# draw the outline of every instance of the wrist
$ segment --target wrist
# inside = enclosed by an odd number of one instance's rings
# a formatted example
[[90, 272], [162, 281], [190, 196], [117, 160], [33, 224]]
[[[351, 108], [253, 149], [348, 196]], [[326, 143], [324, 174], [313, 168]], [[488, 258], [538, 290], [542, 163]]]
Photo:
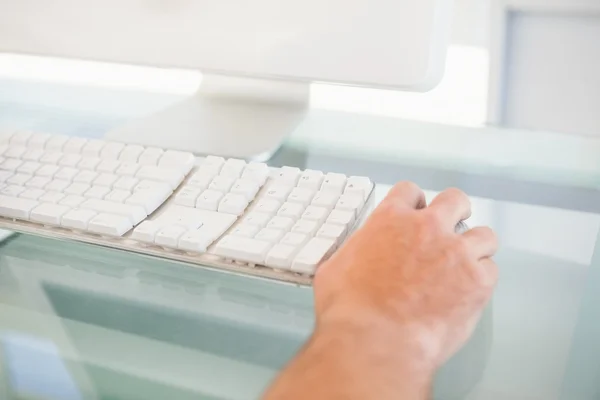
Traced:
[[334, 343], [343, 351], [352, 352], [362, 362], [369, 363], [375, 359], [378, 363], [391, 364], [391, 368], [406, 377], [410, 376], [413, 382], [429, 386], [437, 368], [435, 353], [431, 343], [419, 334], [419, 330], [414, 327], [393, 322], [388, 319], [374, 316], [370, 318], [364, 318], [356, 317], [351, 319], [341, 318], [328, 318], [320, 320], [312, 338], [321, 338], [328, 343]]

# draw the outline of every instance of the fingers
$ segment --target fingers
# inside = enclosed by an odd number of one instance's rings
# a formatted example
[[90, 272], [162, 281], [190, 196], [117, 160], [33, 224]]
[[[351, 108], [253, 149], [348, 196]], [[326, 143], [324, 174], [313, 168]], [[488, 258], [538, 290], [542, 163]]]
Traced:
[[452, 188], [444, 191], [434, 198], [428, 208], [429, 212], [435, 213], [439, 220], [441, 221], [445, 228], [451, 229], [454, 231], [457, 224], [462, 221], [468, 219], [471, 215], [471, 204], [467, 195], [463, 192], [457, 189]]
[[498, 240], [496, 234], [488, 227], [476, 227], [463, 234], [463, 240], [467, 241], [470, 250], [474, 256], [478, 259], [488, 258], [493, 256], [496, 252], [498, 248]]
[[390, 201], [400, 205], [408, 207], [412, 209], [421, 209], [426, 207], [426, 200], [423, 192], [420, 187], [411, 182], [405, 181], [397, 184], [391, 189], [386, 198], [386, 201]]

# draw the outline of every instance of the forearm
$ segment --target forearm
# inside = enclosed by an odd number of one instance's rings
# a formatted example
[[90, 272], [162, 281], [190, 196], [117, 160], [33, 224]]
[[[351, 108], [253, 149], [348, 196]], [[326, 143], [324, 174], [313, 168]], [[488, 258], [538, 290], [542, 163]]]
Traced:
[[382, 399], [422, 400], [428, 398], [433, 372], [424, 355], [414, 343], [387, 332], [385, 328], [379, 329], [332, 325], [317, 329], [305, 347], [276, 380], [265, 396], [265, 400], [284, 399], [288, 400], [301, 399], [366, 399], [371, 398]]

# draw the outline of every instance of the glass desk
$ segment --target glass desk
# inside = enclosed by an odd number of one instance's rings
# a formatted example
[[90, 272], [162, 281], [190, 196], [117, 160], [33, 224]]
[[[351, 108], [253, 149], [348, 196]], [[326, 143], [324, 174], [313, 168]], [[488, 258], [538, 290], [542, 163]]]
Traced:
[[[87, 245], [17, 234], [0, 244], [0, 398], [54, 399], [255, 399], [307, 338], [313, 325], [312, 289], [258, 279]], [[441, 151], [419, 157], [402, 156], [402, 151], [417, 155], [418, 142], [409, 152], [403, 139], [378, 138], [395, 127], [380, 125], [361, 149], [358, 132], [349, 129], [335, 147], [328, 137], [315, 138], [311, 132], [337, 129], [356, 117], [317, 111], [307, 125], [290, 139], [270, 163], [371, 176], [378, 184], [376, 195], [381, 199], [395, 180], [412, 179], [426, 189], [429, 199], [446, 186], [459, 186], [473, 197], [473, 217], [469, 225], [490, 224], [499, 234], [502, 246], [496, 259], [500, 267], [500, 281], [495, 295], [471, 341], [437, 374], [433, 398], [443, 400], [588, 400], [600, 398], [600, 241], [600, 196], [597, 190], [599, 168], [589, 157], [599, 143], [539, 133], [513, 140], [514, 150], [524, 158], [490, 148], [492, 142], [515, 132], [491, 132], [489, 140], [468, 140], [464, 157]], [[546, 144], [540, 152], [548, 163], [527, 164], [522, 145], [535, 137]], [[368, 126], [396, 123], [364, 118], [357, 121]], [[445, 127], [419, 127], [444, 132]], [[456, 127], [455, 138], [465, 133]], [[558, 162], [551, 163], [553, 150]], [[91, 136], [101, 131], [89, 129]]]

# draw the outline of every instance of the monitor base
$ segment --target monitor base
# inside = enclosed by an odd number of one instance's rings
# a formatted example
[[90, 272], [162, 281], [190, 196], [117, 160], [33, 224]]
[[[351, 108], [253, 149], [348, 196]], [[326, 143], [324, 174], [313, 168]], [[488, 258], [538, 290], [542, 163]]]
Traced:
[[308, 109], [310, 84], [282, 81], [232, 77], [215, 75], [205, 75], [199, 90], [195, 95], [161, 111], [140, 119], [132, 121], [106, 133], [106, 139], [157, 147], [189, 151], [203, 155], [215, 155], [260, 161], [268, 160], [281, 145], [287, 136], [295, 130], [305, 117]]

